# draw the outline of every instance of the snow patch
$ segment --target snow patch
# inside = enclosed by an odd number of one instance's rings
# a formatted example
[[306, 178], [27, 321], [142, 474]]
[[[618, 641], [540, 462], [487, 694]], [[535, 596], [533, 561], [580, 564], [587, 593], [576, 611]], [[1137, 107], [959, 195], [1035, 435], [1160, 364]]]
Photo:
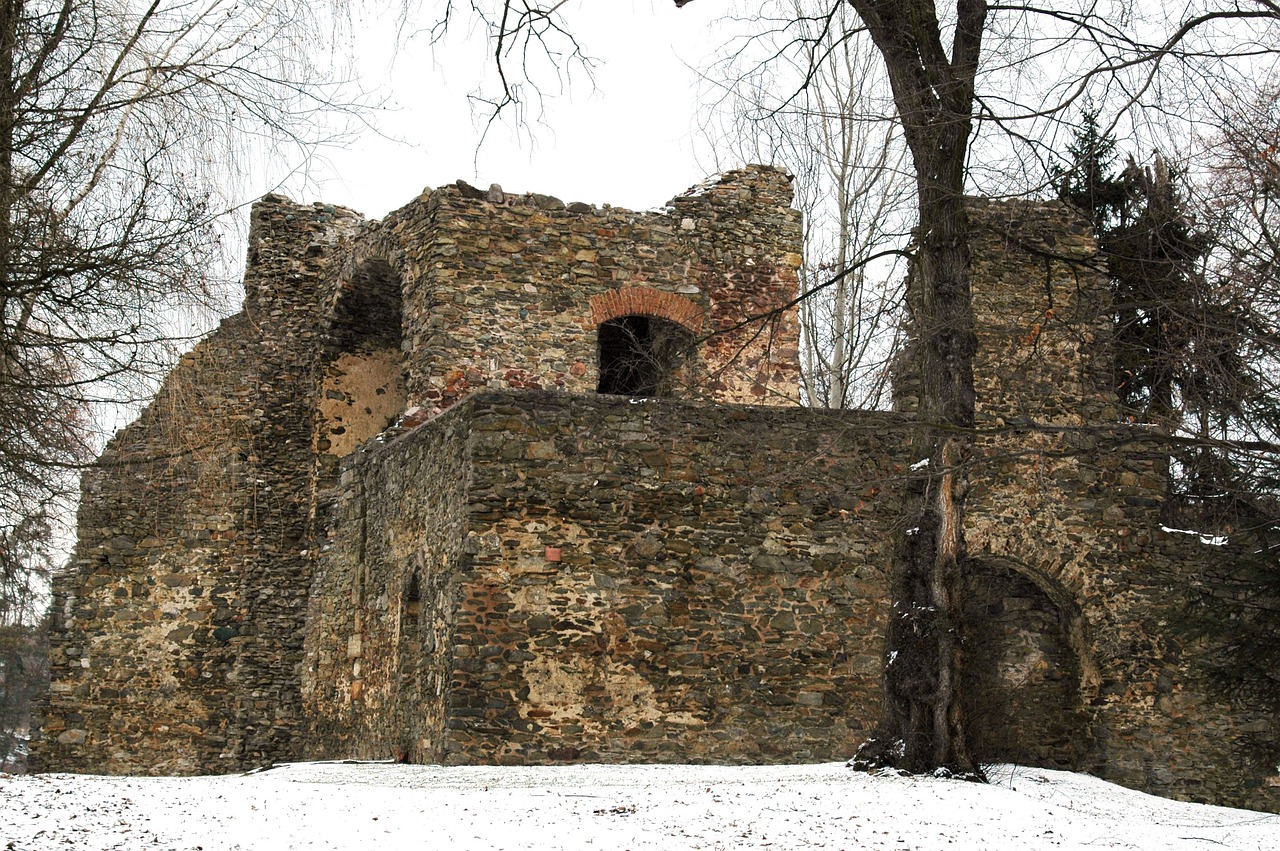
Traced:
[[1161, 528], [1165, 533], [1184, 534], [1198, 536], [1202, 544], [1213, 546], [1225, 546], [1229, 540], [1227, 536], [1213, 535], [1193, 530], [1188, 530], [1178, 529], [1162, 525]]
[[1078, 774], [1012, 766], [991, 766], [989, 786], [956, 779], [853, 772], [842, 763], [779, 766], [595, 765], [508, 767], [321, 762], [281, 765], [254, 775], [177, 778], [66, 775], [0, 776], [0, 845], [29, 851], [135, 849], [254, 851], [329, 849], [522, 851], [528, 849], [679, 851], [722, 849], [894, 849], [1127, 849], [1134, 851], [1204, 851], [1209, 848], [1280, 851], [1280, 816], [1161, 799]]

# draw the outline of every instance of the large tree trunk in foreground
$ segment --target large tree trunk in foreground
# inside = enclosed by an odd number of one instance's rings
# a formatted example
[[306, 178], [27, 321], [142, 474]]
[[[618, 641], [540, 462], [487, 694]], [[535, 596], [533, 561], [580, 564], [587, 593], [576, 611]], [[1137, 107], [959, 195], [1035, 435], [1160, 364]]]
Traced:
[[979, 778], [982, 772], [968, 750], [958, 691], [961, 644], [960, 574], [965, 554], [963, 519], [974, 418], [973, 359], [976, 348], [968, 274], [968, 223], [963, 202], [964, 168], [970, 131], [974, 81], [987, 7], [981, 0], [958, 0], [955, 36], [947, 57], [933, 4], [928, 0], [851, 0], [884, 58], [916, 171], [919, 207], [918, 254], [912, 292], [913, 321], [918, 340], [920, 379], [918, 457], [928, 463], [911, 471], [906, 522], [892, 565], [892, 596], [886, 664], [884, 714], [875, 737], [862, 747], [853, 764], [863, 767], [894, 767], [915, 773], [941, 770]]

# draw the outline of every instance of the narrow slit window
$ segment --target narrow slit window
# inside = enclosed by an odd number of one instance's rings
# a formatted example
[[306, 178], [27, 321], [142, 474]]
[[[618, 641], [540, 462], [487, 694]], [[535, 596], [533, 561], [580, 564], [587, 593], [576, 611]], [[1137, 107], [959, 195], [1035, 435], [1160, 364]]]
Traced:
[[405, 594], [405, 611], [406, 627], [416, 631], [421, 610], [421, 596], [419, 576], [416, 571], [412, 577]]

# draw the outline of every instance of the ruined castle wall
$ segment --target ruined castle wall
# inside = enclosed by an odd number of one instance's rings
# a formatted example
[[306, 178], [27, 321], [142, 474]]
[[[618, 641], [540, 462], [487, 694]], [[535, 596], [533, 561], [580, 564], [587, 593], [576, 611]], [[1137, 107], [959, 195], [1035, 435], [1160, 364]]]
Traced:
[[[308, 711], [316, 717], [307, 754], [477, 763], [603, 759], [750, 761], [839, 758], [853, 750], [876, 720], [887, 589], [884, 574], [898, 510], [892, 490], [908, 475], [904, 424], [890, 416], [759, 409], [506, 393], [483, 395], [385, 446], [369, 446], [345, 477], [330, 552], [317, 575], [308, 643]], [[975, 706], [975, 730], [1004, 757], [1031, 764], [1115, 770], [1125, 755], [1098, 747], [1094, 705], [1104, 681], [1122, 661], [1096, 642], [1065, 567], [1089, 572], [1098, 523], [1129, 517], [1143, 488], [1112, 444], [1076, 447], [1069, 468], [1050, 467], [1051, 453], [1009, 459], [994, 478], [1024, 483], [995, 501], [981, 483], [970, 514], [975, 561], [1017, 562], [1018, 570], [979, 571], [982, 608], [970, 613], [981, 628], [984, 700]], [[414, 566], [434, 564], [420, 584], [419, 637], [406, 638], [406, 594]], [[1093, 511], [1083, 511], [1055, 477], [1095, 481]], [[415, 654], [421, 680], [406, 676], [406, 657]], [[466, 527], [465, 550], [447, 545]], [[1047, 523], [1034, 500], [1060, 522]]]
[[[1167, 450], [1150, 427], [1130, 423], [1114, 392], [1108, 283], [1087, 223], [1058, 203], [970, 200], [973, 307], [979, 347], [974, 366], [979, 433], [969, 477], [966, 535], [971, 590], [967, 677], [980, 686], [968, 695], [971, 728], [996, 759], [1083, 769], [1128, 786], [1175, 797], [1278, 809], [1280, 800], [1270, 782], [1275, 766], [1241, 758], [1249, 735], [1275, 742], [1277, 729], [1254, 708], [1226, 701], [1207, 679], [1203, 646], [1177, 630], [1186, 587], [1208, 559], [1231, 559], [1230, 548], [1207, 546], [1196, 536], [1162, 531]], [[901, 409], [913, 409], [915, 384], [908, 368], [899, 370], [894, 393]]]
[[[324, 608], [308, 637], [309, 709], [317, 718], [307, 754], [469, 763], [527, 763], [599, 760], [762, 762], [838, 758], [849, 755], [877, 719], [890, 544], [898, 516], [894, 489], [908, 473], [903, 423], [889, 415], [847, 414], [539, 394], [487, 393], [384, 446], [370, 446], [346, 475], [342, 510], [311, 602]], [[1265, 767], [1239, 764], [1234, 748], [1269, 719], [1217, 699], [1205, 684], [1195, 648], [1181, 642], [1167, 624], [1186, 572], [1225, 551], [1158, 527], [1159, 481], [1144, 478], [1158, 449], [1141, 431], [1121, 426], [1046, 437], [1026, 434], [1021, 452], [986, 461], [971, 503], [969, 541], [973, 558], [969, 679], [987, 688], [970, 705], [975, 732], [993, 755], [1027, 764], [1082, 768], [1127, 785], [1180, 797], [1276, 808]], [[413, 569], [422, 569], [418, 633], [406, 637], [407, 589]]]
[[[327, 516], [339, 462], [403, 411], [401, 311], [404, 296], [408, 337], [428, 354], [409, 365], [484, 364], [496, 386], [595, 389], [597, 322], [629, 311], [669, 319], [695, 332], [729, 322], [727, 303], [717, 306], [716, 288], [750, 280], [776, 290], [763, 299], [771, 305], [794, 292], [798, 222], [783, 175], [754, 167], [705, 192], [705, 211], [681, 218], [564, 205], [538, 195], [479, 202], [438, 190], [381, 223], [366, 224], [349, 211], [268, 196], [254, 209], [244, 310], [181, 362], [148, 411], [113, 443], [88, 478], [75, 571], [57, 580], [59, 620], [54, 627], [55, 681], [37, 761], [80, 770], [189, 772], [241, 768], [297, 754], [304, 609], [315, 558], [315, 518]], [[773, 348], [743, 346], [739, 363], [751, 365], [738, 388], [753, 397], [795, 384], [795, 349], [766, 336]], [[526, 344], [494, 331], [495, 319], [525, 320]], [[690, 275], [688, 257], [702, 239], [719, 252]], [[544, 266], [564, 279], [584, 282], [570, 294], [546, 285]], [[570, 312], [581, 339], [557, 341]], [[701, 381], [713, 359], [692, 364], [685, 377]], [[508, 291], [540, 297], [530, 306], [510, 300]], [[472, 243], [473, 228], [492, 226], [495, 232]], [[581, 349], [566, 366], [564, 344]], [[571, 254], [563, 270], [550, 255]], [[740, 254], [752, 275], [735, 272]], [[525, 213], [547, 213], [552, 224]], [[405, 745], [426, 748], [428, 737]]]
[[[570, 760], [768, 762], [838, 758], [851, 752], [878, 715], [888, 531], [897, 516], [887, 485], [899, 471], [892, 414], [829, 416], [818, 412], [508, 392], [484, 393], [384, 446], [371, 445], [346, 468], [329, 545], [313, 590], [304, 692], [314, 723], [306, 749], [309, 756], [403, 757], [452, 763], [538, 763]], [[407, 637], [407, 593], [414, 569], [421, 571], [419, 629]]]
[[238, 654], [229, 641], [241, 603], [240, 542], [251, 505], [242, 483], [252, 467], [251, 407], [244, 398], [252, 392], [238, 369], [256, 361], [256, 332], [242, 314], [224, 322], [216, 333], [183, 358], [141, 418], [113, 439], [97, 465], [83, 475], [78, 541], [68, 572], [55, 577], [51, 632], [51, 687], [44, 713], [43, 738], [35, 743], [34, 763], [67, 771], [110, 773], [192, 773], [216, 764], [228, 746], [238, 689], [233, 674]]
[[1058, 203], [1017, 201], [995, 202], [972, 199], [969, 208], [973, 235], [970, 273], [978, 347], [974, 368], [979, 434], [974, 451], [979, 463], [969, 477], [970, 555], [1014, 558], [1053, 580], [1074, 600], [1079, 600], [1093, 578], [1089, 557], [1102, 531], [1124, 522], [1137, 522], [1135, 507], [1155, 505], [1163, 484], [1156, 472], [1153, 453], [1118, 452], [1118, 446], [1145, 433], [1120, 426], [1121, 410], [1112, 387], [1107, 278], [1097, 263], [1095, 245], [1087, 224]]
[[[966, 536], [971, 557], [1006, 559], [1050, 598], [1057, 615], [1056, 634], [1074, 656], [1068, 672], [1079, 679], [1068, 717], [1089, 716], [1077, 735], [1075, 767], [1133, 788], [1178, 798], [1275, 810], [1280, 807], [1274, 764], [1261, 758], [1274, 751], [1278, 730], [1269, 714], [1240, 700], [1231, 700], [1209, 679], [1205, 644], [1182, 629], [1188, 587], [1206, 566], [1240, 557], [1228, 545], [1216, 546], [1213, 537], [1165, 531], [1161, 522], [1165, 482], [1155, 473], [1168, 450], [1143, 427], [1119, 425], [1055, 434], [1020, 434], [1018, 447], [991, 439], [979, 448], [988, 454], [974, 474]], [[1006, 685], [1015, 685], [1020, 676], [1062, 676], [1046, 653], [1025, 652], [1018, 663], [1012, 644], [1006, 644]], [[1051, 765], [1056, 756], [1042, 752], [1033, 758]], [[1043, 639], [1023, 629], [1023, 643]]]
[[241, 768], [295, 755], [302, 617], [311, 570], [308, 546], [316, 362], [325, 349], [326, 317], [334, 302], [334, 260], [360, 221], [348, 211], [322, 205], [302, 206], [270, 195], [254, 208], [244, 311], [230, 319], [181, 361], [138, 420], [118, 435], [84, 479], [77, 546], [70, 571], [55, 579], [52, 689], [35, 761], [61, 769], [108, 773], [193, 773]]
[[[975, 401], [979, 426], [994, 427], [1031, 421], [1063, 426], [1120, 421], [1122, 413], [1114, 392], [1109, 286], [1088, 223], [1069, 207], [1058, 202], [969, 198], [966, 205], [970, 223], [970, 284], [977, 349], [974, 360]], [[919, 386], [916, 359], [917, 330], [907, 321], [908, 340], [896, 364], [893, 384], [895, 410], [915, 411]], [[912, 307], [921, 296], [913, 282], [908, 281], [908, 305]]]
[[1059, 619], [1055, 629], [1021, 630], [1024, 648], [1053, 634], [1072, 658], [1066, 669], [1039, 650], [1023, 654], [1023, 664], [1006, 666], [1008, 678], [1077, 676], [1076, 696], [1058, 723], [1087, 714], [1088, 722], [1076, 729], [1074, 747], [1051, 754], [1040, 745], [1036, 759], [1047, 765], [1073, 749], [1080, 768], [1132, 787], [1185, 799], [1207, 800], [1276, 809], [1280, 799], [1267, 782], [1275, 767], [1241, 760], [1235, 750], [1249, 730], [1275, 738], [1278, 731], [1247, 706], [1229, 703], [1207, 680], [1203, 647], [1177, 631], [1187, 586], [1208, 559], [1232, 558], [1229, 549], [1205, 545], [1198, 536], [1162, 531], [1167, 451], [1151, 427], [1128, 423], [1114, 391], [1108, 281], [1097, 262], [1088, 224], [1056, 203], [972, 201], [970, 211], [974, 228], [971, 273], [979, 348], [975, 366], [980, 435], [968, 506], [967, 541], [972, 558], [1004, 560], [1044, 594]]
[[445, 187], [391, 215], [382, 228], [403, 248], [398, 269], [405, 282], [405, 337], [412, 356], [407, 365], [409, 402], [438, 412], [475, 389], [557, 389], [593, 393], [599, 381], [597, 325], [630, 312], [677, 321], [696, 337], [716, 333], [682, 372], [677, 396], [775, 404], [795, 403], [798, 385], [798, 327], [794, 308], [781, 311], [775, 320], [734, 330], [736, 323], [789, 302], [797, 293], [799, 214], [790, 208], [791, 192], [786, 174], [771, 168], [751, 167], [730, 174], [696, 194], [675, 199], [668, 211], [647, 213], [561, 202], [541, 195], [503, 195], [499, 201], [466, 197], [458, 187]]
[[670, 209], [682, 232], [689, 228], [696, 234], [696, 266], [689, 273], [707, 293], [709, 305], [708, 327], [704, 327], [706, 383], [715, 401], [760, 405], [799, 405], [799, 327], [797, 307], [780, 309], [799, 295], [798, 274], [802, 241], [800, 213], [790, 208], [793, 196], [788, 175], [779, 169], [750, 165], [742, 171], [728, 173], [716, 183], [672, 199]]
[[888, 533], [899, 517], [888, 487], [901, 465], [893, 415], [855, 413], [836, 417], [804, 410], [730, 408], [656, 401], [507, 394], [473, 400], [474, 467], [470, 498], [470, 568], [462, 579], [453, 646], [454, 677], [446, 696], [450, 720], [444, 762], [538, 763], [564, 760], [770, 762], [834, 759], [849, 755], [878, 717]]
[[1117, 422], [1122, 416], [1114, 391], [1109, 287], [1088, 222], [1061, 202], [968, 200], [971, 254], [970, 275], [978, 350], [974, 365], [976, 400], [980, 425], [1029, 419], [1039, 423], [1073, 425]]
[[[736, 324], [780, 305], [794, 294], [799, 226], [782, 173], [752, 166], [675, 200], [660, 214], [563, 204], [545, 196], [466, 197], [457, 186], [434, 191], [377, 224], [344, 211], [269, 197], [255, 209], [244, 310], [182, 360], [150, 406], [86, 475], [74, 567], [54, 583], [53, 682], [34, 762], [65, 770], [144, 773], [231, 770], [304, 755], [450, 762], [661, 761], [771, 762], [847, 757], [878, 719], [890, 545], [902, 534], [898, 490], [913, 468], [907, 422], [899, 415], [712, 404], [795, 398], [795, 311], [781, 311], [775, 327]], [[1164, 450], [1150, 429], [1127, 422], [1112, 393], [1105, 280], [1095, 267], [1087, 228], [1050, 203], [972, 203], [979, 431], [968, 499], [970, 662], [963, 675], [982, 686], [968, 708], [975, 736], [1002, 759], [1087, 769], [1130, 786], [1180, 797], [1280, 809], [1273, 765], [1237, 757], [1251, 736], [1275, 746], [1276, 719], [1218, 696], [1205, 677], [1205, 648], [1176, 627], [1181, 590], [1204, 565], [1233, 559], [1233, 550], [1161, 528]], [[705, 338], [701, 355], [681, 372], [676, 401], [597, 396], [599, 323], [632, 313], [668, 319]], [[444, 414], [414, 429], [414, 417], [369, 443], [407, 403]], [[903, 411], [913, 407], [909, 369], [894, 382]]]
[[329, 519], [331, 528], [311, 591], [302, 681], [303, 702], [308, 721], [301, 750], [309, 757], [407, 758], [422, 763], [439, 759], [445, 720], [442, 692], [448, 687], [452, 628], [460, 576], [465, 567], [465, 502], [471, 462], [466, 418], [461, 408], [391, 443], [373, 443], [346, 464]]
[[1150, 522], [1139, 525], [1117, 524], [1108, 546], [1098, 551], [1098, 580], [1083, 602], [1096, 632], [1100, 655], [1115, 664], [1103, 667], [1095, 728], [1100, 758], [1092, 773], [1125, 785], [1181, 799], [1280, 811], [1280, 784], [1274, 759], [1280, 737], [1276, 718], [1268, 708], [1227, 693], [1212, 679], [1205, 642], [1185, 633], [1183, 609], [1194, 574], [1213, 562], [1228, 563], [1239, 557], [1228, 546], [1215, 546], [1194, 535], [1163, 531], [1156, 516]]
[[296, 755], [301, 724], [299, 687], [304, 615], [314, 556], [312, 514], [314, 456], [312, 432], [323, 361], [330, 351], [341, 264], [362, 221], [357, 214], [328, 205], [299, 205], [270, 196], [255, 207], [251, 230], [259, 236], [250, 249], [250, 260], [258, 259], [246, 275], [245, 313], [263, 330], [263, 365], [258, 376], [257, 410], [262, 411], [256, 450], [259, 474], [250, 485], [254, 502], [243, 565], [242, 622], [237, 673], [240, 692], [236, 720], [243, 733], [236, 756], [241, 765], [257, 765]]

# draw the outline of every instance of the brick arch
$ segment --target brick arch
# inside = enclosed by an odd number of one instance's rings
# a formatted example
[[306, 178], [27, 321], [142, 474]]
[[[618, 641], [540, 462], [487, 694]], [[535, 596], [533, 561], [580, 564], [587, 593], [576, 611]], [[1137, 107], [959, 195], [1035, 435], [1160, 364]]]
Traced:
[[589, 298], [593, 324], [599, 325], [610, 320], [629, 315], [640, 315], [656, 317], [675, 322], [695, 334], [700, 333], [705, 317], [706, 310], [688, 298], [649, 287], [630, 287], [611, 290]]

